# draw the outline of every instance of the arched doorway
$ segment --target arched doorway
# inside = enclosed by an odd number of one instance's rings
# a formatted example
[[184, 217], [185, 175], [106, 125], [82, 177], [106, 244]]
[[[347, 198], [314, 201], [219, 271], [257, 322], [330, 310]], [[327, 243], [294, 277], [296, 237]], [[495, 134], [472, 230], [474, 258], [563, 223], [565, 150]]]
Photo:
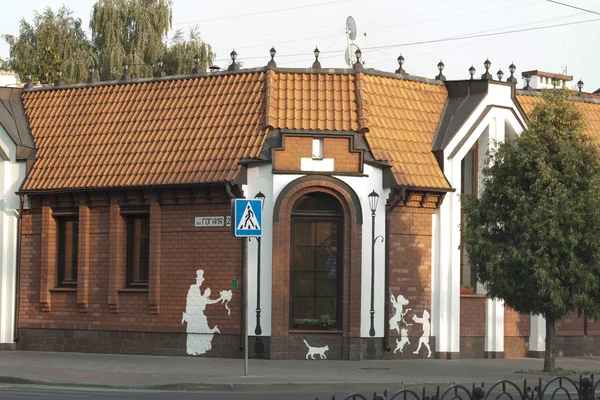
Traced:
[[341, 204], [334, 196], [323, 192], [311, 192], [300, 197], [293, 205], [291, 219], [290, 296], [290, 329], [298, 328], [298, 321], [309, 319], [318, 319], [322, 316], [327, 316], [334, 321], [333, 328], [342, 329], [343, 248], [343, 218], [344, 212]]

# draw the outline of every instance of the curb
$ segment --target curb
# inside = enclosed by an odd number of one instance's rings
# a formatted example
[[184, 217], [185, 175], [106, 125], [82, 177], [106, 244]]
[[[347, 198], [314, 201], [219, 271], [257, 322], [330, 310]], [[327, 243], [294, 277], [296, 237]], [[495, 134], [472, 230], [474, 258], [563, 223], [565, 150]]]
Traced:
[[[449, 386], [459, 382], [437, 382], [405, 383], [396, 381], [366, 382], [282, 382], [272, 383], [266, 382], [254, 383], [250, 382], [238, 383], [180, 383], [138, 386], [102, 384], [86, 383], [73, 383], [38, 380], [7, 376], [0, 376], [0, 384], [48, 386], [55, 387], [69, 387], [107, 389], [132, 390], [208, 392], [349, 392], [361, 392], [366, 393], [387, 391], [391, 394], [403, 389], [412, 390], [420, 394], [424, 389], [429, 393], [434, 393], [439, 385], [444, 390]], [[466, 388], [471, 389], [472, 383], [464, 384]]]

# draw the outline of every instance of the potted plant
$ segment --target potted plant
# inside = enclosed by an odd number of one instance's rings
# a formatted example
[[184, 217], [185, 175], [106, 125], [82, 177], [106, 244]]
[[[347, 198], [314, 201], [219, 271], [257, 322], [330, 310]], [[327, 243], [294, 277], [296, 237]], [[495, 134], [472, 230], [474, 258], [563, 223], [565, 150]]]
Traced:
[[331, 329], [332, 326], [335, 325], [336, 320], [332, 320], [329, 314], [325, 314], [316, 319], [309, 318], [303, 319], [296, 319], [295, 322], [299, 330], [326, 330]]
[[460, 286], [460, 294], [473, 294], [474, 292], [474, 288], [469, 284], [464, 284]]

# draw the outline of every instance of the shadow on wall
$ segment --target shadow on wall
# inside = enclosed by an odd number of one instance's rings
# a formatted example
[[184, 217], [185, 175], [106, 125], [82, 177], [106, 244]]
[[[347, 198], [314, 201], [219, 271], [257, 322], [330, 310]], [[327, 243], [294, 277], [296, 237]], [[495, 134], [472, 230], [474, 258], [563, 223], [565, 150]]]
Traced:
[[431, 293], [431, 278], [432, 216], [436, 208], [421, 207], [419, 199], [415, 197], [405, 205], [399, 205], [390, 213], [389, 236], [389, 291], [386, 299], [389, 303], [388, 322], [389, 343], [390, 351], [386, 353], [386, 357], [403, 359], [432, 357], [435, 348], [430, 327]]

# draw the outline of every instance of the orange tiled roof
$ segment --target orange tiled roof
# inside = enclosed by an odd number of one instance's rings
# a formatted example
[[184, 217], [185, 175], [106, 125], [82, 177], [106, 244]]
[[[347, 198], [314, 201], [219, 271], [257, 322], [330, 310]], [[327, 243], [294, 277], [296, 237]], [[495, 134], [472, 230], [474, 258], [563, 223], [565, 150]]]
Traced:
[[[585, 121], [585, 129], [586, 133], [593, 137], [600, 139], [600, 103], [583, 101], [577, 101], [575, 102], [583, 114]], [[525, 95], [517, 95], [516, 97], [526, 114], [530, 115], [535, 107], [541, 96]]]
[[447, 94], [445, 86], [369, 75], [364, 75], [364, 87], [369, 131], [365, 135], [375, 158], [388, 161], [399, 185], [436, 188], [447, 188], [449, 185], [432, 152], [432, 142], [437, 125], [442, 113]]
[[375, 159], [389, 161], [398, 184], [417, 187], [449, 189], [448, 184], [431, 151], [431, 141], [447, 95], [445, 86], [350, 71], [323, 73], [297, 73], [275, 70], [259, 71], [255, 70], [204, 76], [28, 91], [23, 94], [23, 101], [38, 151], [35, 164], [23, 187], [25, 191], [64, 189], [126, 187], [132, 186], [229, 182], [235, 180], [241, 159], [258, 157], [268, 129], [284, 129], [364, 132]]
[[233, 180], [239, 168], [238, 161], [243, 157], [255, 158], [261, 148], [265, 134], [262, 129], [261, 112], [264, 95], [264, 72], [256, 73], [245, 73], [175, 80], [168, 80], [24, 92], [23, 101], [38, 151], [35, 164], [24, 185], [23, 190], [63, 189], [222, 182]]
[[274, 73], [271, 84], [273, 88], [273, 127], [284, 129], [344, 131], [358, 131], [355, 92], [354, 75], [346, 74]]

